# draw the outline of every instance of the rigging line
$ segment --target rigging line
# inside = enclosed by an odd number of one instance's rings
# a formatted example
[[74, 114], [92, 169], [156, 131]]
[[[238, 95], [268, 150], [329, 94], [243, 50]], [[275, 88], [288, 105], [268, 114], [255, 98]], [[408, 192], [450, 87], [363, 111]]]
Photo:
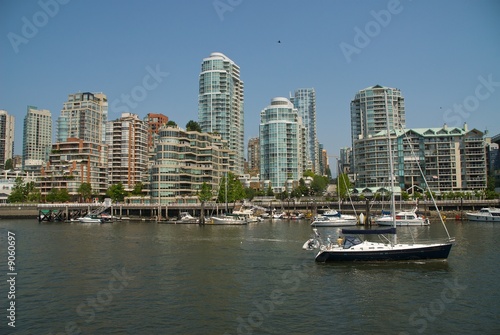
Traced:
[[399, 126], [405, 137], [410, 148], [412, 156], [417, 158], [416, 162], [420, 173], [424, 181], [427, 190], [429, 190], [429, 194], [438, 214], [440, 220], [445, 230], [449, 240], [451, 240], [451, 237], [442, 217], [441, 213], [437, 205], [431, 190], [426, 179], [420, 164], [420, 158], [416, 156], [416, 155], [414, 151], [412, 143], [411, 143], [407, 134], [402, 127], [401, 123], [399, 123]]
[[[343, 182], [347, 193], [352, 207], [354, 212], [354, 214], [357, 218], [357, 213], [349, 191], [349, 189], [346, 181], [344, 176], [342, 179]], [[337, 170], [339, 170], [340, 164], [339, 165], [339, 161], [337, 158]], [[340, 174], [338, 174], [337, 179], [341, 176], [340, 175]], [[339, 205], [340, 203], [340, 195], [339, 197]], [[337, 184], [339, 185], [338, 180], [337, 180]]]

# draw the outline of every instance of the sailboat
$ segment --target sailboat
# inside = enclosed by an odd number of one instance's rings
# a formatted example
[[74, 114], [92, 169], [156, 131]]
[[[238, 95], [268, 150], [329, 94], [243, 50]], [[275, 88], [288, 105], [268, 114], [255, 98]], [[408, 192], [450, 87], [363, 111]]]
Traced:
[[[326, 211], [321, 215], [315, 216], [310, 226], [317, 227], [332, 227], [349, 226], [353, 226], [357, 225], [358, 221], [356, 215], [347, 215], [341, 214], [340, 207], [341, 202], [340, 197], [340, 189], [339, 174], [337, 177], [337, 191], [339, 195], [338, 198], [339, 210], [330, 209]], [[339, 165], [337, 160], [337, 169], [339, 172]], [[354, 206], [353, 207], [356, 214]]]
[[[395, 211], [394, 180], [394, 171], [387, 104], [387, 93], [384, 93], [386, 106], [387, 128], [387, 134], [390, 171], [391, 191], [391, 205], [392, 227], [383, 229], [358, 230], [342, 229], [342, 234], [337, 241], [332, 241], [328, 237], [326, 243], [323, 241], [319, 233], [315, 229], [313, 238], [309, 240], [303, 245], [303, 249], [312, 250], [318, 246], [319, 250], [315, 257], [316, 262], [368, 261], [403, 261], [437, 259], [447, 259], [454, 240], [450, 237], [445, 225], [442, 223], [448, 236], [448, 240], [441, 243], [399, 243], [397, 237]], [[372, 235], [374, 234], [378, 235], [383, 242], [374, 242], [360, 239], [358, 236], [365, 235]]]
[[225, 177], [225, 209], [226, 213], [221, 216], [214, 216], [209, 219], [208, 224], [221, 225], [246, 225], [248, 222], [247, 218], [243, 215], [235, 214], [230, 214], [228, 207], [228, 185], [229, 181], [227, 171]]

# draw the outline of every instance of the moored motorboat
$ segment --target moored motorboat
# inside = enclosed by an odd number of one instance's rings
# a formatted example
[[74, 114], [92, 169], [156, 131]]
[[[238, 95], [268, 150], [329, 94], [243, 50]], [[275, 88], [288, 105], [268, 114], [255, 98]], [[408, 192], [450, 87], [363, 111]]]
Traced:
[[209, 223], [216, 225], [245, 225], [248, 223], [245, 217], [240, 215], [234, 214], [227, 214], [223, 216], [218, 216], [212, 217], [209, 221]]
[[78, 218], [78, 221], [81, 223], [103, 223], [104, 221], [96, 215], [86, 215], [86, 216]]
[[[396, 213], [395, 220], [396, 226], [418, 226], [429, 225], [430, 223], [429, 219], [424, 217], [417, 214], [417, 208], [413, 209], [415, 210], [409, 211], [403, 211]], [[378, 217], [375, 221], [375, 223], [382, 226], [393, 226], [393, 215], [388, 214]]]
[[357, 224], [357, 220], [356, 216], [350, 215], [344, 215], [333, 209], [331, 209], [326, 211], [322, 214], [315, 217], [312, 222], [310, 226], [317, 227], [332, 227], [349, 226], [353, 226]]
[[482, 208], [480, 211], [474, 212], [467, 212], [466, 215], [468, 220], [470, 221], [491, 222], [500, 222], [500, 210], [499, 208], [489, 207], [484, 207], [486, 208]]

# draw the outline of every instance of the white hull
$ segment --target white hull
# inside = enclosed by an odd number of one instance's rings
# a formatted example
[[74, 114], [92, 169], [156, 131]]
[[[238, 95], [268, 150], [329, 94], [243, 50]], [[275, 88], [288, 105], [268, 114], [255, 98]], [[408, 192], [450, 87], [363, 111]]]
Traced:
[[339, 218], [341, 219], [335, 219], [329, 218], [331, 219], [324, 219], [314, 220], [311, 224], [311, 226], [316, 227], [333, 227], [350, 226], [354, 226], [358, 223], [357, 222], [356, 220], [350, 220]]
[[80, 223], [99, 223], [99, 224], [103, 222], [103, 220], [101, 219], [86, 217], [77, 218]]
[[[427, 219], [421, 218], [417, 218], [413, 219], [407, 219], [397, 220], [396, 218], [396, 226], [420, 226], [429, 225], [429, 221]], [[380, 218], [375, 221], [377, 225], [384, 226], [393, 226], [392, 217], [383, 217], [381, 218]]]
[[[430, 223], [429, 219], [416, 215], [417, 209], [416, 207], [413, 211], [404, 211], [396, 213], [395, 222], [396, 226], [420, 226], [429, 225]], [[390, 215], [384, 215], [376, 219], [375, 223], [382, 226], [393, 226], [393, 222], [394, 218]]]
[[477, 213], [468, 213], [464, 214], [467, 215], [467, 220], [471, 221], [486, 222], [500, 222], [500, 216], [494, 216], [489, 214]]
[[227, 217], [212, 217], [210, 221], [210, 223], [214, 224], [215, 225], [246, 225], [247, 221], [243, 218]]

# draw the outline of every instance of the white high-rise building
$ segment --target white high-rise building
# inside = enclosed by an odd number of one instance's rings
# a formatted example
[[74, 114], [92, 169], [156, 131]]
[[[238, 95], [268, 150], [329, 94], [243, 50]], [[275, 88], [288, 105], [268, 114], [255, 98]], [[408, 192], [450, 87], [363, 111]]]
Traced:
[[199, 123], [203, 132], [217, 133], [221, 135], [222, 139], [227, 141], [230, 149], [236, 153], [234, 166], [230, 169], [237, 174], [242, 174], [244, 169], [244, 86], [243, 82], [240, 78], [240, 68], [230, 59], [222, 53], [214, 52], [207, 58], [203, 59], [199, 81], [199, 94], [198, 117]]
[[68, 101], [63, 104], [63, 108], [60, 116], [57, 121], [57, 142], [66, 142], [68, 138], [75, 138], [94, 143], [103, 144], [105, 141], [106, 130], [105, 125], [107, 121], [108, 107], [107, 97], [102, 93], [95, 93], [85, 92], [72, 94], [68, 95]]
[[366, 139], [382, 131], [387, 130], [387, 125], [389, 122], [389, 128], [397, 130], [405, 128], [405, 113], [404, 98], [399, 89], [376, 85], [359, 91], [351, 102], [350, 108], [351, 112], [351, 128], [352, 146], [354, 155], [351, 170], [356, 173], [356, 153], [355, 142], [360, 139]]
[[[376, 85], [359, 91], [351, 102], [351, 133], [353, 146], [355, 141], [361, 138], [367, 138], [387, 129], [387, 122], [389, 122], [390, 129], [405, 129], [405, 111], [404, 98], [399, 89]], [[386, 114], [386, 105], [384, 93], [387, 93], [387, 106], [389, 117], [388, 121]]]
[[317, 174], [320, 174], [320, 159], [317, 135], [316, 118], [316, 96], [314, 88], [303, 88], [295, 91], [294, 95], [290, 100], [298, 111], [299, 116], [302, 118], [302, 122], [305, 129], [305, 138], [304, 149], [306, 156], [304, 159], [306, 163], [305, 169], [310, 169]]
[[15, 118], [13, 115], [9, 115], [6, 110], [0, 110], [0, 167], [4, 167], [6, 160], [13, 158], [14, 146], [14, 140]]
[[304, 130], [301, 119], [293, 105], [287, 98], [278, 97], [271, 100], [271, 104], [264, 109], [261, 113], [260, 130], [260, 178], [264, 181], [270, 180], [274, 192], [282, 192], [287, 186], [289, 181], [297, 181], [303, 176], [303, 136]]
[[36, 107], [32, 106], [27, 106], [27, 113], [24, 120], [23, 133], [23, 147], [22, 162], [23, 170], [30, 170], [37, 169], [43, 165], [48, 161], [52, 143], [52, 118], [50, 110], [40, 110]]

